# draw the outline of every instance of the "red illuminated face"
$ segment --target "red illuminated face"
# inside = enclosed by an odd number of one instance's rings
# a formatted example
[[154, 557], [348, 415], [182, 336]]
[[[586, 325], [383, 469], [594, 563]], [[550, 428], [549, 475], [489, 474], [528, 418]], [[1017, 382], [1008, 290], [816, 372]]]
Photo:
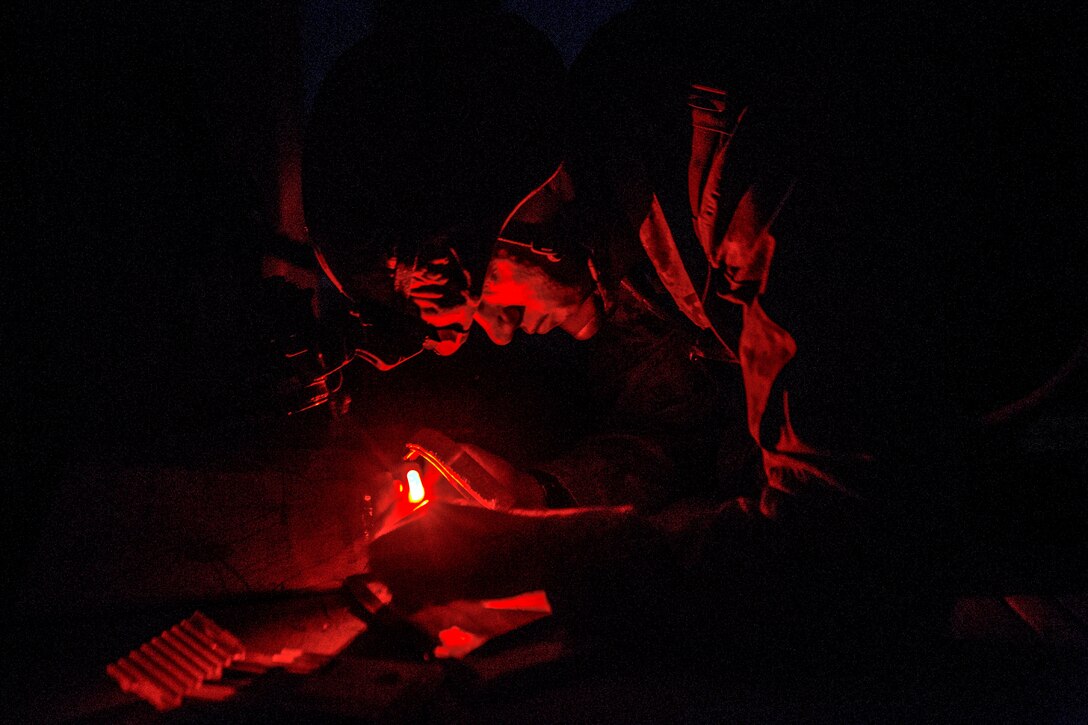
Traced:
[[562, 212], [574, 199], [573, 183], [562, 165], [543, 184], [525, 198], [511, 213], [501, 231], [486, 273], [481, 297], [474, 318], [494, 342], [501, 345], [509, 343], [517, 329], [529, 334], [544, 334], [556, 328], [562, 329], [578, 339], [587, 339], [597, 332], [600, 322], [600, 306], [595, 284], [584, 254], [551, 255], [542, 249], [533, 249], [532, 239], [565, 238], [572, 249], [578, 248], [561, 222]]
[[555, 262], [527, 248], [499, 241], [488, 266], [480, 300], [473, 318], [496, 344], [504, 345], [510, 342], [518, 329], [528, 334], [545, 334], [559, 327], [578, 339], [587, 339], [598, 331], [600, 318], [594, 284], [585, 262], [565, 259]]

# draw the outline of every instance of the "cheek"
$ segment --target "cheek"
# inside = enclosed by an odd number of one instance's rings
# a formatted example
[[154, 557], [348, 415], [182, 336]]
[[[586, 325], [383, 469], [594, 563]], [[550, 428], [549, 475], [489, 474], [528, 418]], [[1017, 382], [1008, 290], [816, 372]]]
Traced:
[[482, 298], [491, 305], [498, 307], [519, 307], [530, 313], [545, 315], [577, 306], [582, 302], [592, 284], [586, 268], [571, 261], [543, 264], [537, 259], [526, 259], [508, 254], [501, 254], [492, 258], [488, 268]]
[[544, 312], [552, 312], [578, 305], [584, 296], [582, 290], [576, 286], [566, 284], [550, 279], [543, 279], [533, 289], [533, 304], [529, 306]]
[[512, 306], [521, 307], [531, 310], [545, 311], [564, 306], [579, 298], [577, 291], [551, 279], [537, 269], [518, 269], [516, 273], [502, 278], [490, 278], [483, 291], [482, 299], [495, 306]]
[[510, 268], [508, 264], [490, 270], [481, 294], [481, 301], [495, 307], [508, 306], [528, 306], [536, 298], [535, 287], [532, 278], [521, 270]]

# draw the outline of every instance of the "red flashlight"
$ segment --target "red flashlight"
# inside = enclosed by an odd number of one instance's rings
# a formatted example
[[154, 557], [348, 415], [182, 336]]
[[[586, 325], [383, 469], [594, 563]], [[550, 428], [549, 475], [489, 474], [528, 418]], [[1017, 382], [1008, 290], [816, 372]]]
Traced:
[[414, 504], [422, 502], [425, 498], [425, 490], [420, 473], [417, 469], [413, 468], [407, 471], [406, 476], [408, 485], [407, 494], [407, 502]]

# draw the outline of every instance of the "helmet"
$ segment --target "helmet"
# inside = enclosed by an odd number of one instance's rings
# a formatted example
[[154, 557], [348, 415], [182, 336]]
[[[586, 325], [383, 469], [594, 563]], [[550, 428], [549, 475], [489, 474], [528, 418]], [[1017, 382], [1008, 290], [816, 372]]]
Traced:
[[[491, 248], [508, 211], [555, 168], [559, 157], [558, 131], [564, 68], [560, 56], [543, 35], [516, 16], [495, 12], [444, 14], [387, 24], [342, 55], [320, 88], [307, 129], [303, 165], [303, 193], [307, 225], [319, 262], [357, 320], [356, 351], [379, 367], [396, 365], [425, 347], [449, 355], [465, 341]], [[388, 347], [369, 356], [366, 347]]]

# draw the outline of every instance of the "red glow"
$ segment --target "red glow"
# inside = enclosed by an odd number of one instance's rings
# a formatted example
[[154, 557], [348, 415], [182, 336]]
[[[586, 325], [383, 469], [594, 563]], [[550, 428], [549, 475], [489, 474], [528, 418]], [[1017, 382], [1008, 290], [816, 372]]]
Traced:
[[515, 610], [537, 612], [550, 614], [552, 610], [545, 592], [541, 590], [537, 590], [501, 599], [484, 600], [481, 603], [484, 608], [496, 610]]
[[471, 632], [464, 630], [457, 626], [453, 626], [439, 631], [440, 645], [435, 648], [434, 655], [438, 658], [460, 658], [485, 642], [485, 639]]
[[416, 517], [426, 505], [430, 503], [430, 499], [425, 498], [418, 502], [411, 500], [409, 495], [406, 495], [403, 483], [398, 482], [397, 494], [382, 519], [382, 523], [377, 531], [372, 533], [372, 537], [376, 538], [385, 534]]
[[[411, 461], [419, 457], [424, 458], [437, 472], [441, 476], [457, 490], [466, 497], [487, 508], [496, 509], [496, 500], [483, 498], [468, 482], [465, 478], [454, 469], [436, 453], [425, 448], [417, 443], [409, 442], [405, 444], [408, 450], [403, 460]], [[483, 475], [487, 475], [486, 471], [479, 469]], [[450, 459], [455, 460], [457, 454]]]
[[417, 503], [424, 500], [425, 494], [425, 489], [418, 470], [414, 469], [410, 469], [406, 475], [408, 483], [408, 501], [411, 503]]
[[237, 692], [237, 688], [232, 685], [217, 683], [202, 683], [197, 689], [192, 692], [190, 696], [195, 699], [199, 700], [215, 702], [222, 702], [227, 700]]
[[217, 680], [222, 676], [223, 670], [234, 662], [245, 658], [245, 649], [240, 640], [200, 612], [195, 612], [192, 616], [106, 667], [107, 674], [117, 681], [123, 691], [135, 694], [149, 702], [162, 712], [180, 706], [184, 697], [194, 696], [198, 689], [204, 688], [225, 698], [234, 690], [222, 691], [205, 687], [205, 680]]

